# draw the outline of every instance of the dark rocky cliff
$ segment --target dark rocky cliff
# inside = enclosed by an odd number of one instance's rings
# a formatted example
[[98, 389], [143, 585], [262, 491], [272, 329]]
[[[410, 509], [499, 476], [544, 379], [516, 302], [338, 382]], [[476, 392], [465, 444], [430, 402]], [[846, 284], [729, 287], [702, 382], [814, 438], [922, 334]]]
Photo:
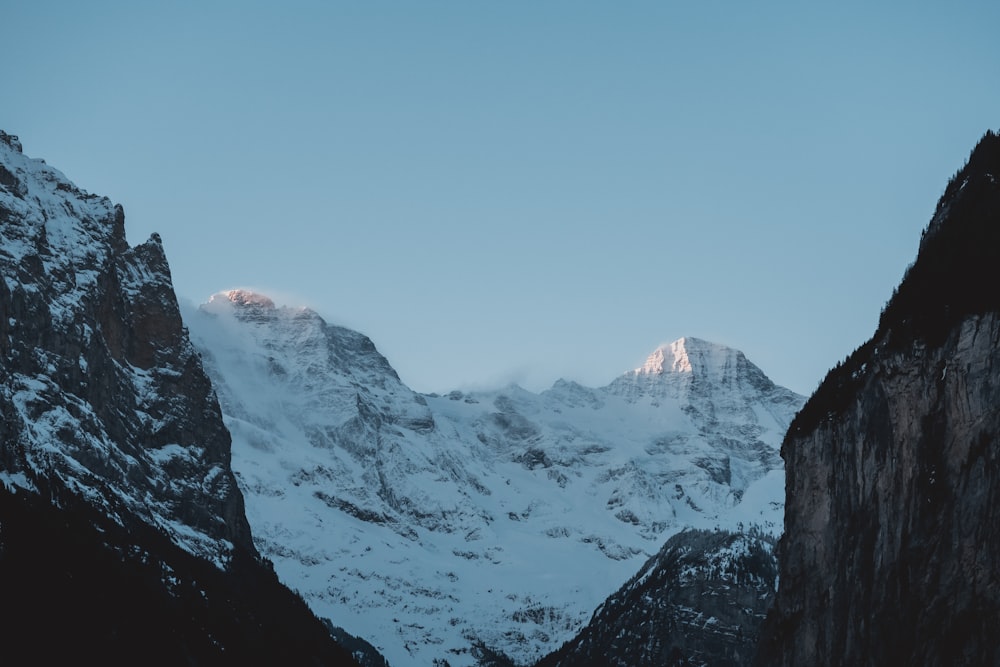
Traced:
[[240, 495], [230, 467], [230, 440], [214, 392], [182, 324], [165, 256], [158, 236], [131, 249], [126, 242], [122, 207], [78, 189], [59, 172], [22, 154], [15, 137], [0, 135], [0, 333], [0, 440], [0, 463], [12, 481], [26, 480], [29, 489], [37, 476], [86, 493], [123, 521], [134, 515], [161, 528], [191, 552], [223, 560], [231, 544], [254, 550]]
[[702, 665], [717, 667], [735, 667], [748, 664], [753, 656], [759, 626], [773, 597], [777, 567], [773, 552], [775, 539], [767, 534], [690, 530], [671, 537], [634, 577], [597, 609], [588, 625], [573, 639], [538, 663], [537, 667], [638, 667]]
[[215, 393], [183, 326], [159, 237], [132, 248], [126, 242], [123, 210], [107, 199], [84, 192], [42, 161], [24, 156], [17, 138], [0, 131], [0, 589], [5, 610], [0, 661], [6, 664], [326, 664], [355, 664], [301, 599], [286, 589], [256, 551], [230, 461], [231, 445]]
[[1000, 154], [1000, 138], [990, 132], [979, 142], [965, 167], [952, 179], [922, 240], [918, 257], [885, 309], [875, 336], [831, 372], [793, 422], [783, 445], [787, 482], [785, 533], [779, 548], [780, 588], [764, 628], [757, 663], [765, 665], [1000, 665], [1000, 525], [993, 513], [1000, 504]]

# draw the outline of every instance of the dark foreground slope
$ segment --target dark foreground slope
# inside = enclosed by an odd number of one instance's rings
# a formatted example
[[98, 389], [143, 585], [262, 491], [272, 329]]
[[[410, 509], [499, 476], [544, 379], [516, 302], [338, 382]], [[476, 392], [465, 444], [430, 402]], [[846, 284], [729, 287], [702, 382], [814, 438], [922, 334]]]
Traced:
[[142, 523], [125, 530], [75, 495], [54, 489], [41, 494], [0, 489], [0, 590], [3, 596], [2, 657], [3, 664], [200, 665], [354, 665], [349, 655], [333, 642], [325, 626], [313, 616], [301, 599], [279, 583], [275, 574], [250, 553], [237, 549], [226, 571], [175, 546], [161, 533]]
[[756, 644], [758, 628], [773, 597], [777, 569], [773, 551], [775, 539], [769, 535], [757, 533], [743, 534], [720, 531], [691, 530], [672, 536], [638, 573], [596, 611], [587, 626], [572, 640], [540, 662], [537, 667], [639, 667], [699, 665], [706, 664], [716, 667], [732, 667], [749, 664]]
[[787, 485], [785, 533], [780, 546], [780, 589], [762, 635], [759, 665], [999, 665], [1000, 657], [1000, 525], [996, 513], [1000, 499], [1000, 138], [988, 132], [947, 187], [922, 241], [918, 257], [884, 311], [876, 335], [831, 372], [794, 421], [783, 445]]

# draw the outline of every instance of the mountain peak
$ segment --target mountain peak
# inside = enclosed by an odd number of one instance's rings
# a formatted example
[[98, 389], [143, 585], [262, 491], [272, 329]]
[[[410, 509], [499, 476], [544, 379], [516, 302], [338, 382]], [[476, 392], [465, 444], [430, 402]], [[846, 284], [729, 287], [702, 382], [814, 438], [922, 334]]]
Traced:
[[634, 375], [661, 375], [669, 373], [682, 373], [699, 374], [709, 368], [724, 364], [728, 358], [741, 353], [728, 347], [692, 337], [683, 337], [673, 342], [661, 345], [652, 352], [641, 367], [634, 370]]
[[218, 298], [224, 298], [238, 306], [247, 306], [265, 309], [274, 309], [275, 305], [272, 299], [260, 293], [251, 290], [241, 289], [233, 289], [211, 296], [210, 301]]
[[23, 151], [22, 146], [19, 140], [18, 136], [9, 134], [0, 129], [0, 142], [1, 142], [9, 146], [14, 150], [19, 153]]
[[968, 316], [1000, 311], [1000, 296], [994, 288], [1000, 276], [1000, 137], [989, 130], [972, 152], [967, 163], [950, 181], [922, 238], [916, 259], [882, 312], [876, 338], [883, 339], [892, 349], [903, 349], [916, 339], [932, 346], [940, 345], [953, 328]]
[[[705, 415], [720, 415], [719, 410], [743, 410], [748, 396], [758, 400], [776, 401], [788, 406], [798, 406], [803, 398], [792, 392], [776, 385], [739, 350], [724, 345], [690, 337], [684, 337], [672, 343], [661, 345], [650, 355], [642, 366], [621, 375], [605, 388], [610, 393], [622, 396], [628, 401], [648, 401], [659, 402], [665, 398], [681, 400], [690, 404], [704, 403], [698, 410]], [[729, 407], [719, 407], [726, 402]]]
[[269, 320], [276, 316], [278, 309], [272, 299], [263, 294], [247, 289], [233, 289], [216, 293], [209, 297], [208, 301], [200, 306], [201, 310], [217, 316], [225, 316], [262, 321]]
[[662, 374], [668, 372], [691, 372], [692, 370], [685, 345], [687, 339], [681, 338], [673, 342], [657, 347], [647, 358], [644, 364], [635, 370], [635, 374]]

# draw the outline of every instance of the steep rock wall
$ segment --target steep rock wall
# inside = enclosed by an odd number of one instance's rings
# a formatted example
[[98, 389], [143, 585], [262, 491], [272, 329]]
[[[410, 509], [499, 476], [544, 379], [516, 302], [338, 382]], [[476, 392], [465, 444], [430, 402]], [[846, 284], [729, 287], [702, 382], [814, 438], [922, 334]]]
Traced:
[[54, 485], [82, 494], [124, 524], [134, 517], [158, 527], [186, 550], [222, 563], [235, 544], [255, 553], [239, 490], [230, 466], [231, 443], [215, 394], [183, 326], [161, 242], [156, 234], [141, 246], [127, 246], [123, 209], [106, 198], [83, 192], [45, 162], [24, 156], [17, 138], [0, 132], [0, 416], [0, 480], [33, 490]]
[[830, 373], [792, 423], [781, 450], [786, 463], [786, 531], [779, 548], [780, 584], [775, 604], [765, 624], [757, 660], [762, 665], [1000, 665], [1000, 524], [993, 513], [1000, 502], [1000, 235], [1000, 139], [990, 131], [979, 143], [965, 167], [952, 179], [923, 238], [918, 257], [885, 309], [875, 336]]
[[782, 452], [786, 459], [786, 535], [780, 551], [783, 564], [773, 637], [764, 651], [768, 664], [796, 665], [809, 664], [854, 665], [877, 664], [993, 664], [1000, 659], [1000, 647], [992, 633], [1000, 624], [1000, 523], [990, 518], [1000, 502], [1000, 454], [996, 443], [1000, 428], [1000, 317], [992, 315], [968, 319], [941, 347], [930, 349], [916, 342], [910, 351], [874, 356], [855, 404], [840, 416], [821, 422], [812, 432], [790, 434]]

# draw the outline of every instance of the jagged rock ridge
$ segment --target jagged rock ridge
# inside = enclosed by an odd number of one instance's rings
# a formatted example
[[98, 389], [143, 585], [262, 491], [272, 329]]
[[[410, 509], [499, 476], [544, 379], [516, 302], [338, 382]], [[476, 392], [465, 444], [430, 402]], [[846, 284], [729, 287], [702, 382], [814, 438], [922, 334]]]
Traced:
[[996, 288], [1000, 272], [1000, 139], [992, 131], [983, 138], [946, 190], [921, 243], [918, 257], [884, 311], [876, 335], [830, 373], [794, 421], [782, 446], [787, 475], [786, 531], [780, 546], [780, 587], [761, 639], [759, 665], [999, 665], [1000, 647], [995, 635], [1000, 619], [1000, 526], [991, 516], [1000, 499], [1000, 374], [1000, 301]]
[[303, 594], [317, 614], [339, 617], [346, 631], [374, 643], [394, 665], [427, 664], [442, 658], [454, 666], [474, 664], [484, 652], [498, 651], [525, 665], [556, 648], [584, 625], [594, 608], [633, 574], [672, 535], [686, 527], [730, 526], [741, 520], [778, 530], [783, 475], [775, 445], [803, 399], [774, 385], [738, 351], [687, 338], [653, 353], [687, 355], [685, 367], [643, 367], [598, 390], [563, 381], [538, 395], [513, 386], [498, 391], [420, 395], [408, 389], [366, 336], [328, 324], [310, 309], [279, 307], [260, 295], [234, 289], [184, 315], [217, 389], [234, 442], [234, 462], [258, 548], [274, 561], [281, 578]]
[[0, 180], [0, 315], [0, 408], [3, 412], [3, 466], [8, 482], [32, 488], [33, 476], [57, 477], [68, 487], [87, 496], [113, 514], [136, 515], [170, 533], [176, 542], [194, 553], [224, 562], [234, 543], [253, 550], [240, 496], [230, 469], [230, 442], [210, 383], [185, 335], [160, 240], [155, 235], [146, 243], [131, 249], [125, 239], [123, 210], [108, 199], [84, 193], [42, 161], [26, 158], [9, 138], [1, 144], [3, 171]]

